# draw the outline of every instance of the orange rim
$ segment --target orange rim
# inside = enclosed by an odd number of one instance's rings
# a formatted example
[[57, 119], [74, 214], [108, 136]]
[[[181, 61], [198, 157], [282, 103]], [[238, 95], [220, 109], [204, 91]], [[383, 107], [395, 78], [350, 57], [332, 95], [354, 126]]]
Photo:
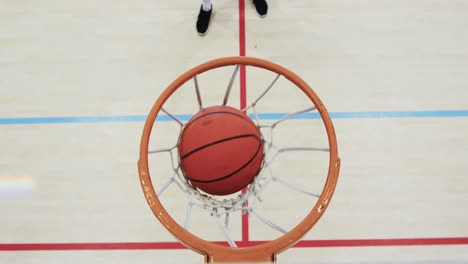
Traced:
[[[315, 225], [327, 208], [333, 195], [337, 183], [340, 167], [340, 160], [338, 156], [338, 150], [336, 137], [331, 119], [321, 100], [305, 81], [289, 70], [281, 66], [265, 60], [251, 57], [226, 57], [209, 61], [193, 68], [180, 76], [166, 88], [156, 101], [149, 113], [143, 130], [140, 147], [140, 155], [138, 163], [139, 176], [142, 189], [147, 202], [154, 214], [165, 227], [170, 232], [183, 244], [187, 247], [205, 256], [205, 261], [209, 263], [216, 262], [274, 262], [277, 254], [294, 245]], [[194, 76], [212, 69], [232, 65], [243, 65], [261, 68], [274, 72], [283, 76], [293, 83], [305, 93], [314, 104], [321, 116], [327, 132], [329, 144], [329, 165], [327, 179], [320, 197], [310, 212], [297, 226], [282, 236], [271, 241], [256, 246], [241, 248], [233, 248], [216, 244], [198, 237], [183, 228], [170, 216], [161, 203], [152, 185], [148, 161], [148, 151], [150, 135], [156, 118], [164, 104], [175, 91]]]

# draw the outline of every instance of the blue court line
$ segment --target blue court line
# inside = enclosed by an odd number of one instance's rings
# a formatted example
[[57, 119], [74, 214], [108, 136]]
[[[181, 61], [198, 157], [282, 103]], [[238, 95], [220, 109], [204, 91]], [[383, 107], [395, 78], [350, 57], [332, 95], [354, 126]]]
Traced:
[[[7, 125], [30, 124], [53, 124], [76, 123], [110, 123], [143, 122], [146, 120], [147, 116], [145, 115], [130, 115], [126, 116], [93, 116], [61, 117], [38, 117], [16, 118], [0, 118], [0, 125]], [[157, 121], [168, 121], [173, 120], [168, 116], [165, 115], [158, 117]], [[192, 115], [180, 115], [176, 117], [182, 120], [189, 120]]]
[[[468, 110], [432, 110], [428, 111], [386, 111], [364, 112], [329, 112], [331, 119], [366, 119], [373, 118], [377, 119], [390, 118], [434, 118], [457, 117], [468, 117]], [[287, 114], [284, 113], [275, 113], [271, 114], [259, 114], [259, 119], [273, 119], [271, 120], [279, 119]], [[306, 113], [299, 116], [295, 119], [317, 119], [321, 117], [316, 111], [311, 113]]]
[[[20, 125], [49, 124], [82, 123], [116, 123], [139, 122], [144, 122], [146, 119], [146, 115], [129, 115], [127, 116], [104, 116], [50, 117], [37, 117], [15, 118], [0, 118], [0, 125]], [[364, 112], [330, 112], [331, 119], [365, 119], [404, 118], [440, 118], [463, 117], [468, 117], [468, 110], [431, 110], [427, 111], [386, 111]], [[288, 114], [286, 113], [264, 113], [258, 114], [259, 120], [278, 120]], [[315, 112], [311, 113], [306, 113], [294, 118], [296, 119], [316, 119], [320, 118], [319, 114]], [[180, 121], [188, 121], [192, 115], [175, 115]], [[163, 122], [172, 120], [169, 116], [163, 115], [156, 120]]]

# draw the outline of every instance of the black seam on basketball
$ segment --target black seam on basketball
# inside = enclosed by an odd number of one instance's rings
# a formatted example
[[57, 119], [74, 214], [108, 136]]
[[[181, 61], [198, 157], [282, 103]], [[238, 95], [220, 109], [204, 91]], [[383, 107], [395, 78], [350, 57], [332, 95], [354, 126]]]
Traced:
[[225, 138], [207, 144], [192, 150], [180, 158], [181, 162], [182, 161], [189, 156], [195, 153], [196, 152], [201, 150], [212, 146], [218, 144], [228, 141], [241, 138], [252, 137], [258, 139], [258, 136], [254, 134], [242, 134], [236, 136]]
[[211, 183], [223, 180], [228, 178], [236, 174], [242, 170], [254, 160], [257, 156], [260, 150], [261, 148], [262, 150], [262, 140], [260, 139], [255, 135], [255, 137], [258, 141], [259, 143], [256, 151], [254, 155], [242, 166], [235, 171], [223, 177], [212, 180], [197, 180], [186, 177], [191, 181], [201, 183]]

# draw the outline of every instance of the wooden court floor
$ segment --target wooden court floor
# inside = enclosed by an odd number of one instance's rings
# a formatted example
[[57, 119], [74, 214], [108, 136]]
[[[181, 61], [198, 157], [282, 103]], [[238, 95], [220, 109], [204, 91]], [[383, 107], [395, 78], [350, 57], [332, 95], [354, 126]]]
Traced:
[[[147, 205], [140, 188], [136, 164], [144, 120], [155, 100], [172, 81], [188, 69], [212, 59], [228, 56], [253, 56], [283, 65], [302, 77], [321, 98], [331, 115], [335, 127], [342, 164], [338, 185], [331, 204], [320, 221], [304, 238], [304, 242], [278, 256], [279, 263], [468, 263], [468, 30], [468, 0], [419, 0], [286, 1], [270, 0], [268, 17], [258, 18], [249, 0], [214, 0], [215, 16], [208, 35], [201, 37], [196, 34], [195, 22], [200, 2], [195, 0], [81, 1], [16, 1], [0, 0], [0, 263], [202, 263], [202, 256], [181, 247], [154, 217]], [[274, 117], [301, 104], [289, 93], [279, 90], [276, 99], [261, 112]], [[247, 72], [247, 86], [235, 82], [232, 105], [242, 104], [239, 89], [246, 89], [248, 98], [253, 98], [265, 81], [256, 72]], [[296, 214], [288, 206], [301, 203], [284, 194], [284, 201], [268, 209], [288, 221]], [[178, 115], [191, 115], [189, 99], [181, 98], [174, 108]], [[254, 230], [255, 220], [251, 220], [250, 240], [268, 239], [270, 234]], [[199, 220], [200, 232], [217, 238], [210, 223]], [[214, 91], [218, 81], [204, 81]], [[288, 135], [298, 134], [300, 123]], [[234, 228], [241, 229], [240, 219]], [[296, 167], [282, 168], [292, 172]], [[175, 195], [168, 201], [178, 201]]]

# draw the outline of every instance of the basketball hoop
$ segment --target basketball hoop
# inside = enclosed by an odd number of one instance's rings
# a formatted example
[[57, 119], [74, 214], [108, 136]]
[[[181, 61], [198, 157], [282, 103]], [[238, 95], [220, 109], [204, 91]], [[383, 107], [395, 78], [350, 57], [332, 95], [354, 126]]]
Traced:
[[[181, 75], [164, 90], [154, 104], [148, 115], [144, 128], [141, 140], [138, 167], [141, 186], [147, 202], [154, 214], [169, 232], [187, 247], [205, 256], [205, 263], [224, 262], [267, 262], [271, 263], [276, 261], [276, 255], [292, 246], [297, 242], [315, 225], [327, 208], [333, 195], [339, 175], [340, 163], [336, 138], [332, 122], [326, 109], [319, 98], [306, 82], [289, 70], [279, 65], [261, 59], [249, 57], [227, 57], [210, 61], [197, 66]], [[193, 234], [177, 223], [169, 214], [161, 202], [152, 184], [148, 160], [150, 136], [158, 114], [162, 111], [183, 127], [184, 123], [163, 108], [165, 103], [185, 82], [193, 79], [200, 108], [203, 109], [198, 86], [197, 76], [205, 72], [218, 68], [229, 66], [236, 66], [228, 87], [223, 103], [225, 105], [229, 96], [233, 81], [240, 65], [255, 67], [276, 73], [277, 77], [264, 93], [248, 107], [241, 111], [253, 110], [256, 117], [255, 105], [268, 91], [277, 79], [282, 76], [299, 88], [313, 104], [311, 108], [288, 115], [268, 127], [272, 130], [280, 123], [306, 112], [317, 111], [323, 122], [328, 139], [328, 145], [326, 149], [308, 148], [302, 148], [309, 151], [324, 151], [329, 152], [329, 160], [327, 177], [321, 194], [317, 195], [317, 201], [311, 210], [302, 221], [289, 231], [284, 231], [282, 236], [268, 242], [250, 247], [238, 248], [227, 237], [230, 247], [208, 241]], [[215, 208], [219, 207], [230, 208], [226, 210], [242, 210], [250, 214], [257, 214], [254, 210], [245, 206], [247, 200], [258, 192], [262, 187], [260, 183], [255, 181], [249, 186], [246, 194], [230, 200], [228, 207], [216, 199], [200, 193], [182, 179], [182, 184], [178, 183], [179, 187], [191, 196], [203, 202], [205, 206]], [[178, 165], [174, 165], [176, 177], [180, 176], [178, 172]], [[171, 154], [174, 147], [163, 151], [166, 151]], [[268, 167], [268, 160], [263, 167]], [[289, 150], [284, 148], [278, 152]], [[268, 176], [256, 176], [260, 178]], [[297, 148], [293, 150], [303, 150]]]

